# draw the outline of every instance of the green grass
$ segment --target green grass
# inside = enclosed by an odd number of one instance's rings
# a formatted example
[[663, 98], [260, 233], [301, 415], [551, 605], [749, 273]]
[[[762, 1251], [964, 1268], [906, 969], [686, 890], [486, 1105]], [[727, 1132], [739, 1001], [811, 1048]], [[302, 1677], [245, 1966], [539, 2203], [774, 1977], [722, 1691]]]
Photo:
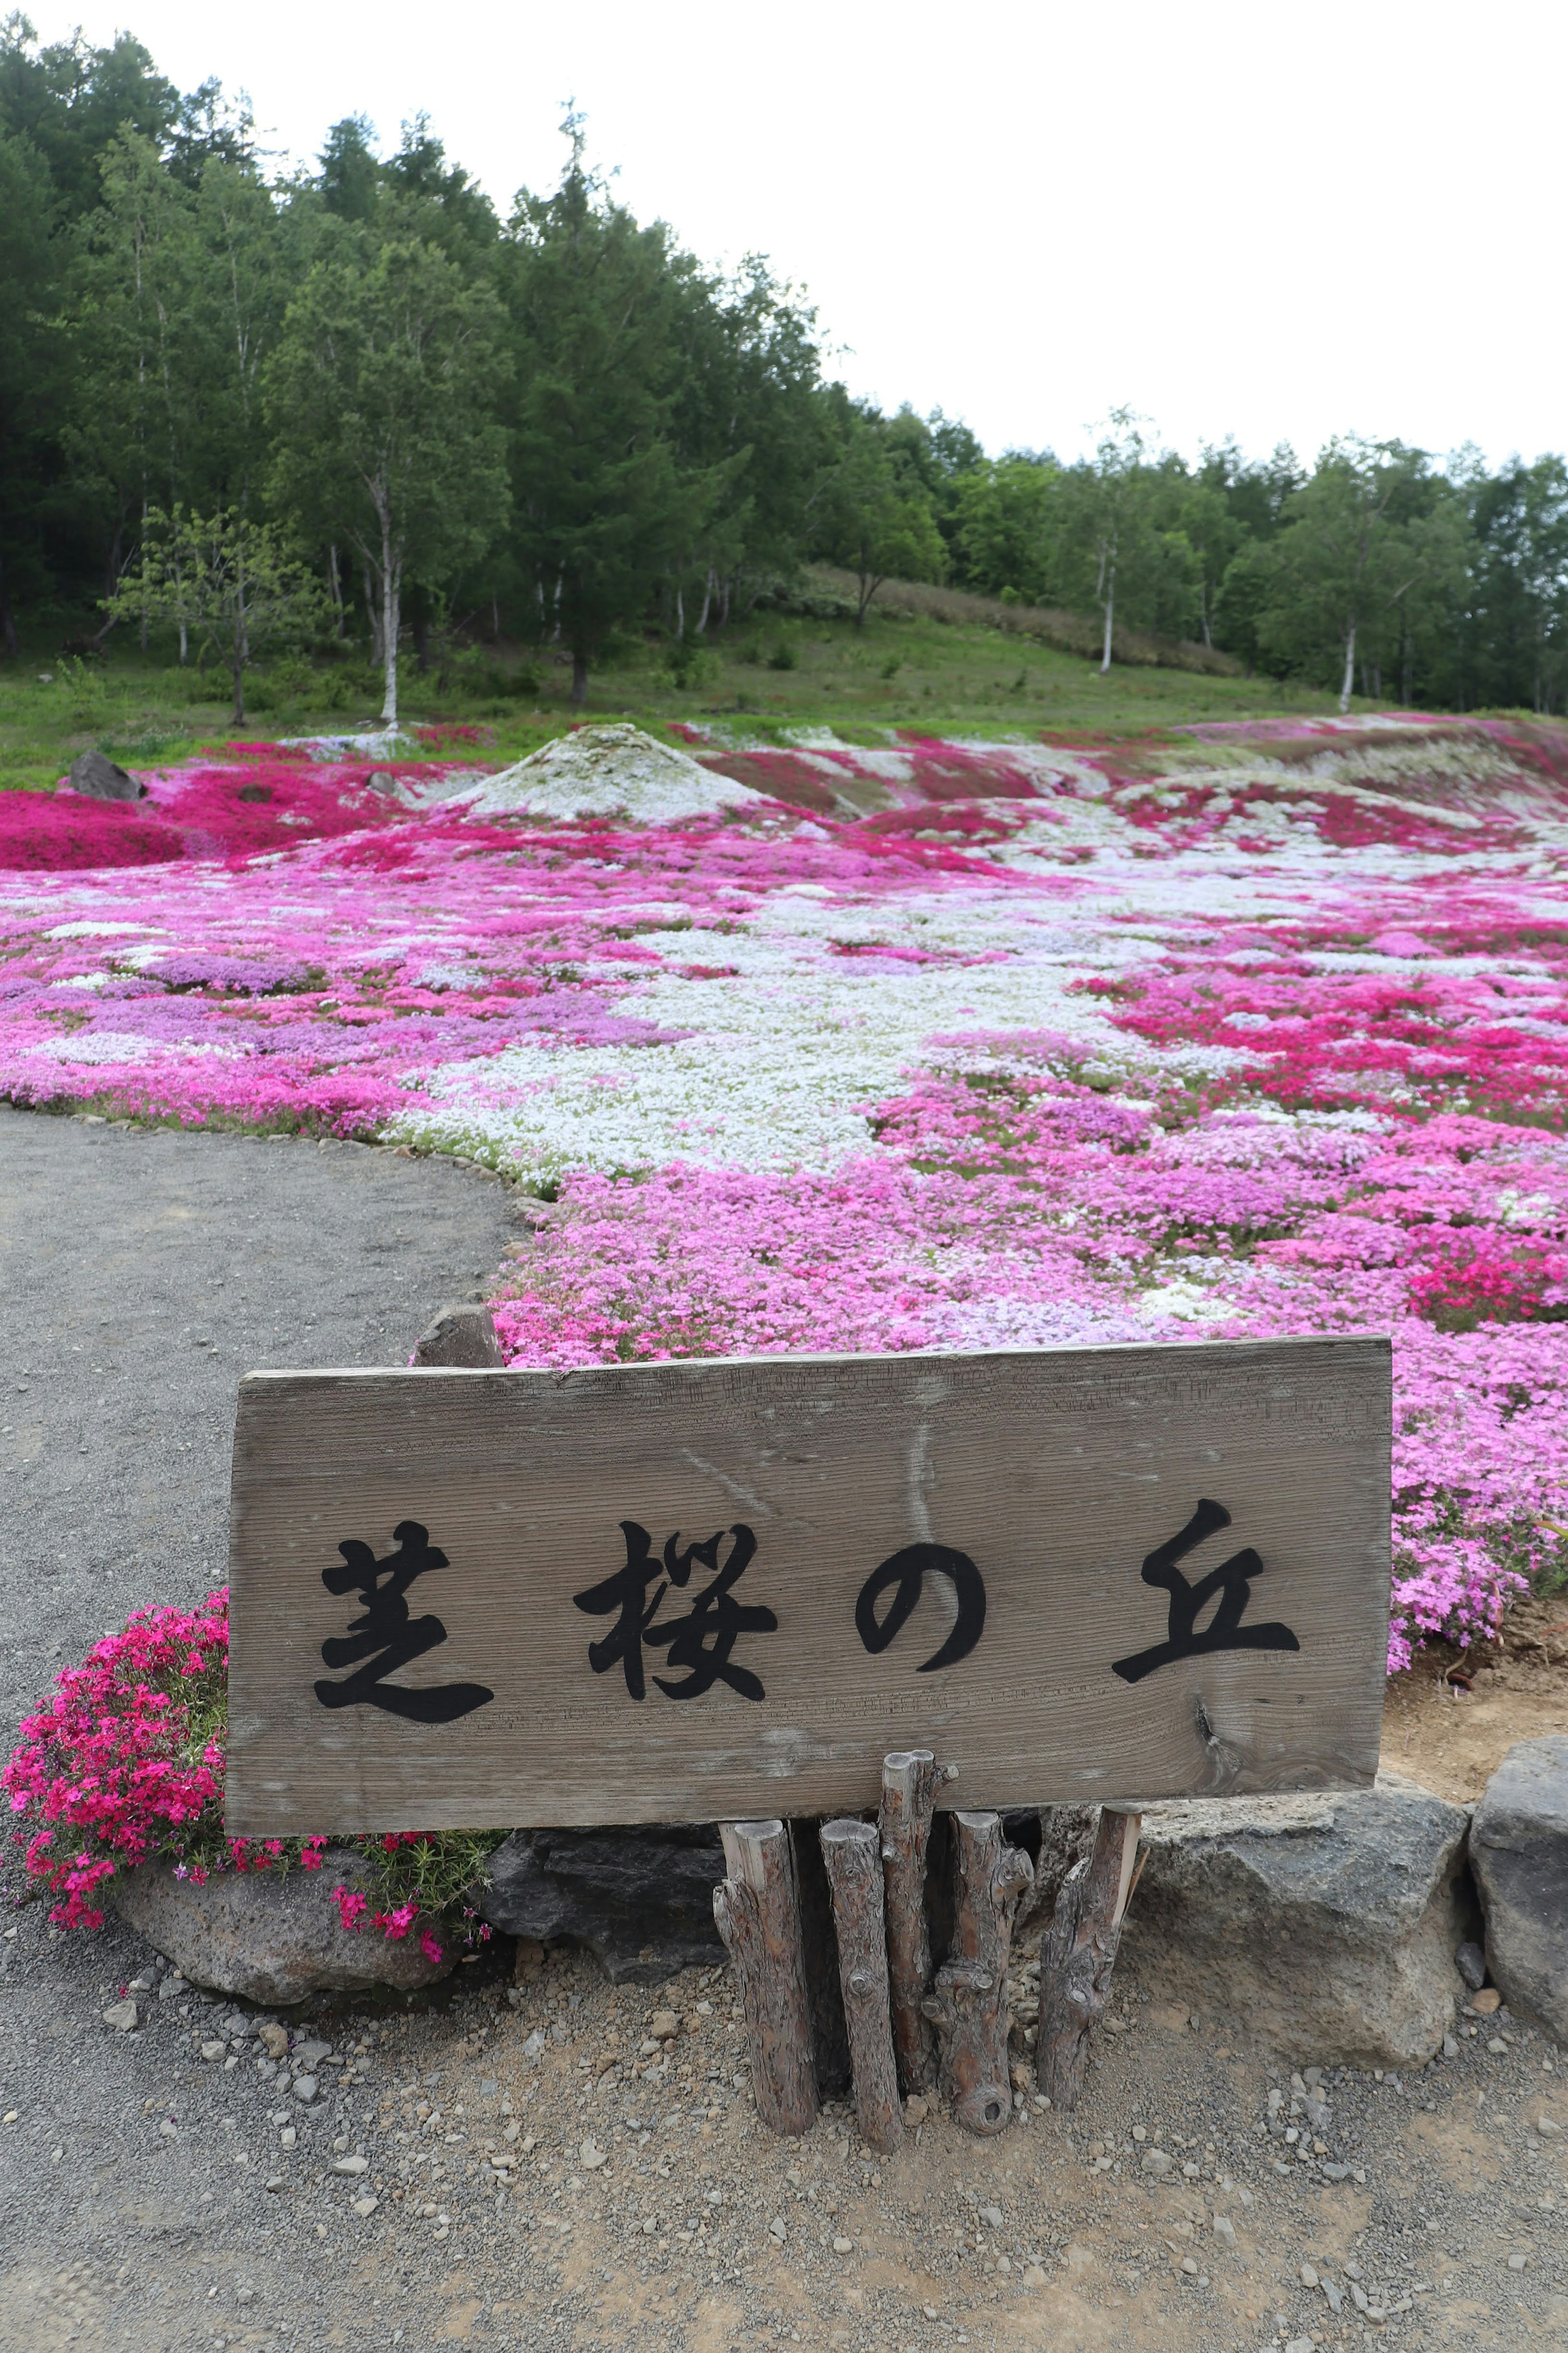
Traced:
[[[1331, 694], [1267, 681], [1118, 664], [1103, 678], [1094, 662], [1004, 628], [873, 606], [863, 630], [847, 619], [758, 614], [698, 645], [682, 679], [667, 643], [633, 638], [592, 674], [586, 714], [572, 710], [570, 663], [550, 652], [506, 646], [465, 649], [439, 672], [421, 673], [411, 655], [399, 667], [404, 722], [480, 721], [494, 731], [496, 754], [518, 756], [581, 717], [633, 719], [661, 733], [670, 721], [721, 721], [764, 739], [813, 724], [876, 743], [884, 730], [1136, 738], [1187, 722], [1327, 712], [1336, 707]], [[101, 660], [63, 660], [40, 646], [0, 672], [0, 788], [50, 788], [78, 752], [97, 744], [132, 767], [173, 763], [229, 741], [376, 725], [380, 687], [363, 659], [309, 665], [295, 656], [252, 674], [245, 728], [235, 730], [219, 679], [179, 667], [155, 638], [148, 655], [111, 637]]]

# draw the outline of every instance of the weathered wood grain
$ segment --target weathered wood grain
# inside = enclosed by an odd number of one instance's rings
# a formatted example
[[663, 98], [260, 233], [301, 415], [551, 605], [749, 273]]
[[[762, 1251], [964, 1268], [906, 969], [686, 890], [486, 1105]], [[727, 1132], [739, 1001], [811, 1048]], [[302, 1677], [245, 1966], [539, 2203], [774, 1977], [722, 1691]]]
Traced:
[[902, 2146], [903, 2126], [889, 2010], [883, 1873], [877, 1826], [852, 1817], [825, 1823], [820, 1833], [822, 1852], [832, 1894], [835, 1935], [851, 2059], [852, 2084], [857, 2122], [863, 2141], [883, 2154]]
[[1033, 1875], [1027, 1854], [1005, 1843], [999, 1814], [957, 1810], [952, 1816], [956, 1890], [953, 1944], [921, 2006], [936, 2027], [940, 2050], [939, 2087], [960, 2126], [984, 2137], [996, 2135], [1011, 2121], [1012, 2096], [1007, 2053], [1009, 2025], [1007, 1989], [1012, 1920], [1020, 1895]]
[[1060, 1888], [1052, 1918], [1042, 1939], [1037, 2066], [1037, 2086], [1059, 2110], [1073, 2111], [1081, 2094], [1091, 2032], [1108, 2003], [1121, 1925], [1133, 1880], [1141, 1822], [1140, 1814], [1108, 1807], [1101, 1810], [1091, 1852], [1071, 1868]]
[[747, 2028], [753, 2093], [761, 2120], [781, 2136], [798, 2137], [809, 2130], [818, 2112], [801, 1944], [801, 1928], [789, 1835], [782, 1820], [721, 1824], [727, 1876], [713, 1892], [715, 1923], [735, 1967]]
[[937, 1764], [929, 1749], [890, 1753], [884, 1760], [879, 1825], [884, 1872], [890, 2010], [900, 2082], [906, 2094], [920, 2093], [936, 2081], [932, 2031], [921, 2008], [932, 1974], [926, 1903], [926, 1861], [936, 1794], [947, 1779], [946, 1768]]
[[[1376, 1768], [1388, 1595], [1390, 1357], [1386, 1340], [1340, 1339], [939, 1356], [737, 1360], [551, 1372], [442, 1370], [254, 1374], [242, 1382], [233, 1462], [230, 1830], [244, 1834], [870, 1812], [888, 1750], [929, 1746], [958, 1770], [938, 1803], [966, 1808], [1365, 1785]], [[727, 1654], [736, 1677], [689, 1696], [693, 1644], [642, 1647], [639, 1700], [621, 1662], [590, 1663], [618, 1621], [576, 1605], [626, 1567], [623, 1522], [646, 1530], [658, 1592], [665, 1544], [710, 1549], [657, 1604], [656, 1631], [735, 1571], [729, 1599], [753, 1612]], [[1299, 1649], [1213, 1648], [1155, 1665], [1135, 1683], [1115, 1670], [1166, 1643], [1175, 1603], [1141, 1574], [1208, 1500], [1229, 1512], [1229, 1526], [1194, 1540], [1179, 1574], [1195, 1584], [1238, 1553], [1258, 1559], [1239, 1630], [1286, 1625]], [[413, 1524], [446, 1558], [407, 1585], [405, 1637], [424, 1646], [374, 1686], [380, 1698], [414, 1690], [441, 1721], [412, 1721], [341, 1692], [388, 1653], [353, 1645], [364, 1564], [391, 1558], [397, 1527]], [[1227, 1600], [1220, 1592], [1192, 1613], [1200, 1637]]]

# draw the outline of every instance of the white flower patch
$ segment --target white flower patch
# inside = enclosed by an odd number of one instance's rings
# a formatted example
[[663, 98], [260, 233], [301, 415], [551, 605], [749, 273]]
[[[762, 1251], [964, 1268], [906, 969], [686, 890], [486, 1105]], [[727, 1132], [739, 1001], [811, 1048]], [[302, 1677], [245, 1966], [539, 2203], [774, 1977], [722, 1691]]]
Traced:
[[77, 920], [59, 924], [44, 934], [48, 940], [62, 940], [99, 936], [106, 937], [132, 934], [145, 935], [158, 934], [168, 936], [167, 928], [134, 922]]
[[[857, 959], [828, 957], [805, 966], [756, 941], [750, 944], [763, 969], [705, 984], [659, 973], [619, 999], [621, 1007], [672, 1029], [701, 1022], [698, 1033], [664, 1048], [592, 1047], [563, 1053], [529, 1040], [490, 1058], [437, 1066], [424, 1078], [424, 1090], [444, 1103], [437, 1115], [408, 1113], [396, 1132], [427, 1141], [480, 1140], [532, 1178], [552, 1178], [568, 1168], [624, 1169], [677, 1160], [755, 1171], [836, 1167], [874, 1142], [865, 1106], [899, 1092], [931, 1033], [966, 1026], [987, 1030], [1053, 1028], [1079, 1043], [1086, 1056], [1113, 1055], [1116, 1067], [1158, 1060], [1153, 1050], [1115, 1030], [1088, 1001], [1067, 995], [1063, 969], [1024, 960], [977, 967], [900, 965], [889, 972]], [[734, 944], [710, 934], [717, 949]]]
[[1191, 1324], [1218, 1323], [1233, 1320], [1239, 1311], [1233, 1301], [1184, 1278], [1174, 1278], [1144, 1293], [1138, 1304], [1138, 1314], [1144, 1324], [1173, 1322]]
[[204, 1058], [232, 1060], [240, 1058], [240, 1050], [235, 1046], [191, 1041], [151, 1040], [136, 1033], [98, 1029], [77, 1032], [65, 1038], [48, 1040], [26, 1050], [26, 1059], [41, 1059], [63, 1065], [119, 1065], [143, 1064], [156, 1060]]

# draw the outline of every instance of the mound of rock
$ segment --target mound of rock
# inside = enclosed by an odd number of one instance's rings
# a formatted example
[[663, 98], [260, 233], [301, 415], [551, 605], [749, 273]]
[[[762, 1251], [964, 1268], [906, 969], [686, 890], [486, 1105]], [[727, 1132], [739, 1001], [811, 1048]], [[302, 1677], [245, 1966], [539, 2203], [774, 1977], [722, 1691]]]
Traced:
[[558, 818], [614, 815], [646, 823], [663, 823], [757, 804], [759, 796], [748, 786], [710, 771], [689, 754], [627, 723], [586, 724], [547, 744], [518, 764], [455, 797], [454, 803], [480, 815], [530, 814]]
[[[354, 1851], [328, 1849], [319, 1871], [219, 1872], [202, 1883], [175, 1877], [173, 1865], [150, 1863], [114, 1875], [104, 1890], [110, 1907], [197, 1986], [263, 2004], [290, 2005], [325, 1992], [368, 1993], [379, 1986], [409, 1991], [449, 1975], [458, 1957], [442, 1921], [416, 1921], [406, 1937], [389, 1940], [372, 1927], [344, 1930], [332, 1891], [342, 1884], [369, 1892], [370, 1871], [363, 1858]], [[444, 1949], [441, 1959], [432, 1962], [422, 1950], [421, 1932], [434, 1927]]]
[[1144, 1976], [1196, 2012], [1227, 2014], [1284, 2055], [1328, 2065], [1417, 2064], [1435, 2055], [1465, 1989], [1454, 1964], [1455, 1948], [1473, 1932], [1474, 1906], [1466, 1865], [1467, 1814], [1398, 1775], [1380, 1774], [1374, 1789], [1158, 1805], [1143, 1816], [1148, 1858], [1123, 1932]]

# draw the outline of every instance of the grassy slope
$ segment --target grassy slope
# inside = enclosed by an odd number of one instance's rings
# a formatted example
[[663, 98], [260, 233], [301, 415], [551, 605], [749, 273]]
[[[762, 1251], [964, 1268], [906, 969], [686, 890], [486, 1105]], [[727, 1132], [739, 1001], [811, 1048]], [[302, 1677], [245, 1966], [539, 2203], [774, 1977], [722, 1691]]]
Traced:
[[[685, 686], [675, 683], [663, 647], [637, 645], [593, 675], [587, 717], [632, 717], [648, 725], [721, 717], [763, 735], [806, 724], [965, 733], [1138, 734], [1190, 721], [1331, 711], [1331, 696], [1268, 681], [1117, 664], [1104, 679], [1091, 661], [997, 628], [873, 609], [863, 631], [842, 620], [760, 618], [732, 628], [703, 649]], [[265, 669], [257, 674], [246, 728], [231, 728], [226, 697], [193, 701], [202, 683], [155, 646], [152, 658], [112, 638], [102, 662], [74, 665], [40, 653], [0, 672], [0, 788], [51, 786], [76, 753], [97, 743], [131, 765], [152, 765], [238, 734], [251, 739], [374, 725], [381, 701], [367, 670], [318, 671], [319, 684], [279, 695]], [[479, 720], [494, 730], [499, 752], [518, 754], [572, 723], [569, 667], [552, 659], [480, 649], [474, 674], [442, 686], [405, 657], [399, 680], [404, 720]], [[499, 694], [496, 689], [531, 663], [542, 679], [536, 692]]]

